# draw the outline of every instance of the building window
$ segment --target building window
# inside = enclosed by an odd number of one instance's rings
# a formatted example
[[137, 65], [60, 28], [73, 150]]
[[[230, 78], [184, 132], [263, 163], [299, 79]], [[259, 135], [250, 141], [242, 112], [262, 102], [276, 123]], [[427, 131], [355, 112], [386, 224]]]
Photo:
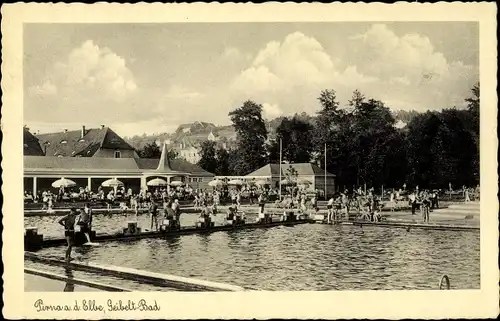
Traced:
[[114, 158], [121, 158], [121, 152], [119, 151], [115, 151], [114, 154]]

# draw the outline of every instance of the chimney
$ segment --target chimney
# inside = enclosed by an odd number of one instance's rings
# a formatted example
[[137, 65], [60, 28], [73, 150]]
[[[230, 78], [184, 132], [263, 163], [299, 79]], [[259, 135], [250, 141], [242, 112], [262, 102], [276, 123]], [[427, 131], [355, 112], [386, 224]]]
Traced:
[[64, 133], [67, 133], [68, 131], [68, 129], [64, 129]]
[[86, 134], [86, 129], [84, 125], [82, 127], [81, 134], [81, 138], [83, 138]]
[[104, 129], [105, 127], [105, 125], [101, 125], [101, 129]]

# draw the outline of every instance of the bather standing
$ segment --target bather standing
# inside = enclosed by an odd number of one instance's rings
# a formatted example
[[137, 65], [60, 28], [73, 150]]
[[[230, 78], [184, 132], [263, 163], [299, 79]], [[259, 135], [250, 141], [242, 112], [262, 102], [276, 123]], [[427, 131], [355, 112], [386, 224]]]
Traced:
[[70, 209], [70, 213], [66, 216], [60, 219], [58, 223], [61, 225], [65, 228], [65, 237], [68, 245], [65, 254], [65, 259], [67, 263], [71, 260], [71, 256], [72, 248], [74, 243], [75, 231], [74, 227], [76, 219], [77, 214], [75, 208]]

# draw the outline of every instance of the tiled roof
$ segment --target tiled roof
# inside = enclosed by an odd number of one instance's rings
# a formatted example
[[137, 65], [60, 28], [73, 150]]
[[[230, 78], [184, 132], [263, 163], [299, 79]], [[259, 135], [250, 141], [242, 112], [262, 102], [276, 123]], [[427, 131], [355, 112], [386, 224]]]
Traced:
[[[315, 176], [324, 175], [325, 171], [316, 165], [309, 163], [297, 163], [293, 164], [281, 164], [282, 177], [286, 175], [287, 171], [290, 167], [294, 169], [300, 175], [313, 175]], [[279, 176], [279, 164], [268, 164], [247, 175], [248, 176]], [[328, 172], [326, 174], [329, 176], [336, 176]]]
[[41, 147], [37, 138], [32, 134], [31, 134], [27, 128], [23, 128], [23, 141], [24, 147], [23, 154], [25, 155], [38, 156], [44, 156], [44, 153]]
[[46, 152], [46, 156], [76, 156], [91, 157], [101, 148], [128, 150], [133, 150], [133, 147], [127, 143], [111, 129], [107, 127], [96, 129], [87, 129], [84, 136], [81, 137], [82, 131], [80, 130], [45, 134], [41, 134], [37, 136], [42, 147], [44, 147], [47, 143]]
[[[156, 170], [158, 167], [159, 159], [129, 158], [114, 158], [92, 157], [68, 157], [34, 156], [24, 156], [24, 168], [26, 172], [43, 171], [72, 171], [95, 172], [113, 172], [136, 173], [141, 173], [145, 170]], [[198, 166], [181, 159], [170, 160], [171, 169], [165, 169], [162, 173], [176, 172], [189, 173], [202, 176], [212, 176], [214, 175], [204, 170]]]
[[132, 158], [115, 158], [93, 157], [69, 157], [39, 156], [24, 156], [24, 165], [25, 171], [65, 170], [82, 171], [90, 171], [103, 172], [107, 171], [122, 172], [138, 172], [140, 171], [134, 159]]
[[[185, 160], [181, 159], [172, 159], [168, 162], [170, 162], [170, 167], [172, 171], [181, 172], [187, 172], [193, 174], [205, 176], [214, 176], [213, 174], [206, 171], [197, 165], [189, 163]], [[136, 158], [135, 160], [137, 164], [140, 169], [151, 170], [156, 170], [158, 167], [159, 159], [152, 159]]]
[[199, 166], [195, 164], [190, 163], [187, 161], [183, 159], [171, 159], [170, 162], [172, 169], [179, 171], [183, 171], [192, 173], [193, 174], [205, 176], [213, 176], [215, 175], [211, 173], [207, 171], [206, 171]]

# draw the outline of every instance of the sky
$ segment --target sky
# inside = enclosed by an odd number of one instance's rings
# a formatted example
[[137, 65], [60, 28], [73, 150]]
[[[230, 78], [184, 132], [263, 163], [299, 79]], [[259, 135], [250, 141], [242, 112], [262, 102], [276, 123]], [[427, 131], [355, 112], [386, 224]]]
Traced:
[[25, 24], [23, 32], [24, 122], [33, 131], [52, 132], [104, 125], [109, 126], [123, 136], [171, 132], [184, 123], [204, 121], [222, 125], [230, 124], [228, 113], [250, 99], [262, 105], [265, 119], [303, 112], [314, 114], [320, 109], [317, 99], [322, 89], [335, 89], [341, 106], [345, 106], [355, 88], [368, 97], [381, 100], [392, 109], [427, 111], [464, 105], [464, 99], [470, 95], [470, 89], [479, 79], [479, 24], [474, 22], [336, 22], [302, 23], [186, 23], [138, 24]]

